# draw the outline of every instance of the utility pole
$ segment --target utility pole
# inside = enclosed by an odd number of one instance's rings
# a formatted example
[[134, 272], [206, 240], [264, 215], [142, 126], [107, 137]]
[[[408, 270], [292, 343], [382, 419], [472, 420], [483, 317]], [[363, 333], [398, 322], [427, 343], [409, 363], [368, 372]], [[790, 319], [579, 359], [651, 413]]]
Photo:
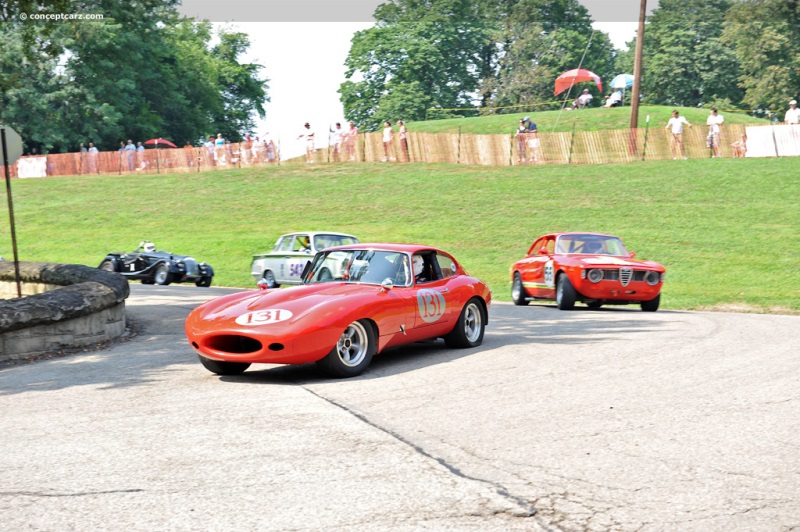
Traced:
[[641, 80], [642, 62], [646, 7], [647, 0], [641, 0], [640, 7], [639, 21], [636, 41], [634, 71], [634, 81], [631, 99], [630, 141], [630, 149], [632, 154], [637, 153], [637, 135], [639, 104]]

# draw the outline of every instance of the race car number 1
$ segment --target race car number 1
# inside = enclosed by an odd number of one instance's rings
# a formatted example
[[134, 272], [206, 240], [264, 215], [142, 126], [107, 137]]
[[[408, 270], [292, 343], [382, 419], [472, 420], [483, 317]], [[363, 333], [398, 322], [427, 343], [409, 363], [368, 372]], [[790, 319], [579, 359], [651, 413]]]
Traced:
[[247, 326], [255, 326], [275, 323], [287, 320], [291, 318], [293, 314], [289, 311], [284, 309], [264, 309], [266, 310], [256, 311], [241, 315], [236, 318], [235, 322], [240, 325]]
[[446, 301], [444, 297], [439, 291], [424, 289], [417, 292], [418, 307], [421, 319], [425, 322], [430, 323], [437, 321], [443, 316], [446, 308]]

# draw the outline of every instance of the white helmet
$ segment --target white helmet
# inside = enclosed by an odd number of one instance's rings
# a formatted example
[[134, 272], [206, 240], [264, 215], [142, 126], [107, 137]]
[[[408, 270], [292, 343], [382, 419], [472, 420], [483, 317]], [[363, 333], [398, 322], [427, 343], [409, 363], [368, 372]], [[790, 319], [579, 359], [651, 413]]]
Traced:
[[413, 265], [414, 277], [418, 276], [422, 273], [424, 264], [422, 257], [418, 255], [414, 255], [412, 259]]
[[156, 251], [156, 249], [155, 245], [151, 242], [146, 242], [143, 247], [144, 252], [151, 253]]

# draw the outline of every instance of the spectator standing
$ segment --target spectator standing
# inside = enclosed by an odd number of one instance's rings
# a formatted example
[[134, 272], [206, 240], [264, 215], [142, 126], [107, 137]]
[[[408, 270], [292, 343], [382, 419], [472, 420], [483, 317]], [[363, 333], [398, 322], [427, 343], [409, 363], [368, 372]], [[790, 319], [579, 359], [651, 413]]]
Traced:
[[709, 126], [709, 133], [707, 139], [707, 146], [712, 150], [712, 158], [720, 158], [720, 148], [721, 126], [724, 121], [723, 116], [718, 114], [717, 108], [712, 108], [706, 124]]
[[310, 123], [306, 122], [304, 125], [304, 129], [301, 133], [297, 138], [300, 139], [305, 139], [306, 143], [306, 163], [310, 163], [313, 162], [313, 155], [315, 150], [314, 139], [314, 133], [311, 129]]
[[133, 143], [132, 140], [128, 139], [127, 144], [123, 147], [125, 154], [129, 171], [133, 171], [135, 167], [135, 159], [134, 161], [136, 151], [136, 147]]
[[226, 165], [225, 152], [225, 140], [219, 132], [214, 142], [215, 158], [218, 165]]
[[789, 103], [789, 109], [786, 111], [784, 119], [785, 124], [795, 125], [800, 124], [800, 110], [797, 106], [797, 101], [793, 99]]
[[344, 131], [342, 130], [341, 123], [337, 122], [334, 128], [330, 129], [331, 136], [330, 140], [330, 144], [332, 148], [332, 160], [335, 162], [339, 162], [341, 157], [341, 151], [343, 139]]
[[403, 154], [403, 158], [404, 162], [410, 162], [410, 158], [407, 140], [407, 130], [404, 121], [398, 121], [401, 150]]
[[214, 137], [209, 137], [207, 141], [203, 145], [206, 151], [206, 155], [209, 165], [214, 165], [215, 148]]
[[535, 123], [531, 121], [530, 117], [528, 115], [523, 119], [526, 131], [526, 140], [528, 151], [528, 162], [538, 163], [540, 147], [540, 141], [537, 127]]
[[98, 173], [97, 166], [97, 155], [99, 152], [92, 142], [90, 142], [89, 147], [87, 151], [88, 159], [88, 168], [89, 173]]
[[392, 125], [389, 121], [385, 121], [383, 125], [383, 138], [384, 158], [381, 160], [385, 162], [394, 159], [392, 156], [392, 145], [394, 133], [393, 132]]
[[527, 157], [527, 142], [528, 130], [524, 119], [520, 119], [518, 127], [515, 136], [517, 140], [518, 162], [520, 165], [525, 164]]
[[193, 168], [194, 164], [194, 148], [188, 140], [187, 140], [183, 149], [184, 149], [185, 158], [188, 166]]
[[137, 166], [137, 170], [144, 170], [146, 166], [145, 157], [145, 149], [142, 142], [138, 142], [137, 145], [136, 152]]
[[277, 150], [274, 142], [271, 137], [268, 141], [264, 141], [266, 144], [266, 149], [265, 147], [267, 160], [270, 163], [274, 163], [277, 158]]
[[672, 137], [671, 144], [671, 149], [674, 161], [678, 156], [678, 151], [683, 159], [688, 159], [685, 155], [685, 147], [682, 139], [683, 129], [684, 125], [691, 127], [691, 125], [684, 116], [679, 116], [679, 110], [673, 110], [672, 115], [664, 129], [670, 129]]
[[350, 162], [355, 161], [355, 145], [357, 137], [359, 132], [357, 127], [355, 126], [354, 122], [350, 121], [348, 125], [349, 126], [348, 130], [345, 134], [345, 148], [346, 156]]

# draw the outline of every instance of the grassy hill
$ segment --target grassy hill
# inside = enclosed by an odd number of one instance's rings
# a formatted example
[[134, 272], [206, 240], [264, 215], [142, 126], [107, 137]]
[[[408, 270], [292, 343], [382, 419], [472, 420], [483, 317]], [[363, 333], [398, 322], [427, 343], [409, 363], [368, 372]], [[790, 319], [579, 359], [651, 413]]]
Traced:
[[[558, 230], [587, 230], [618, 234], [639, 258], [662, 261], [668, 270], [662, 306], [673, 309], [729, 308], [800, 313], [800, 254], [798, 250], [800, 179], [796, 158], [669, 161], [596, 166], [486, 167], [413, 164], [362, 164], [300, 165], [176, 175], [107, 176], [17, 180], [13, 182], [17, 231], [21, 260], [79, 263], [96, 267], [107, 252], [132, 250], [141, 239], [153, 240], [160, 249], [193, 255], [215, 266], [215, 285], [254, 287], [249, 268], [252, 255], [269, 249], [282, 232], [318, 229], [351, 232], [365, 241], [420, 242], [450, 250], [471, 273], [487, 281], [499, 300], [510, 300], [509, 268], [541, 233]], [[0, 256], [11, 257], [5, 201], [0, 209]]]
[[[408, 131], [439, 133], [457, 133], [460, 129], [463, 134], [511, 134], [515, 131], [521, 118], [530, 116], [541, 132], [558, 132], [571, 131], [574, 126], [577, 131], [595, 131], [613, 129], [627, 129], [630, 125], [631, 107], [607, 108], [593, 108], [571, 111], [519, 112], [510, 114], [413, 122], [407, 123]], [[644, 128], [649, 114], [651, 128], [664, 128], [675, 108], [694, 125], [705, 126], [710, 110], [706, 109], [644, 105], [639, 108], [639, 127]], [[745, 114], [719, 110], [729, 124], [765, 124], [770, 123], [765, 119], [755, 118]]]

